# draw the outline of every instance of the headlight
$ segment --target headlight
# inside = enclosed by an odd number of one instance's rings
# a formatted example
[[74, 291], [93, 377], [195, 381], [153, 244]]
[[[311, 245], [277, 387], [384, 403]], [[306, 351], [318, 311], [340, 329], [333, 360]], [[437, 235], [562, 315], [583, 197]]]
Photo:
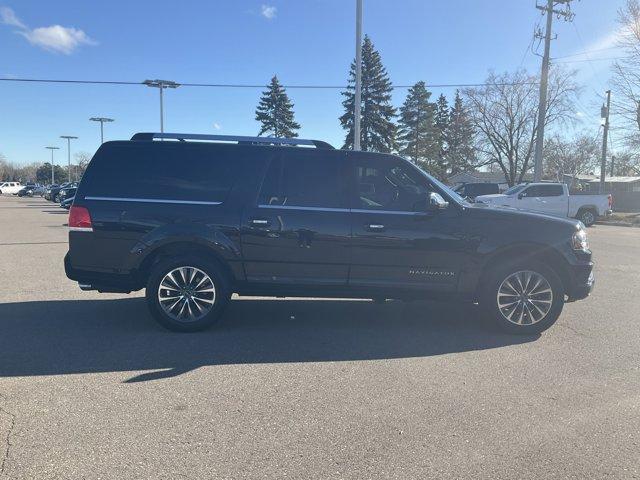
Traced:
[[589, 250], [589, 244], [586, 231], [581, 228], [573, 234], [572, 241], [572, 245], [575, 250]]

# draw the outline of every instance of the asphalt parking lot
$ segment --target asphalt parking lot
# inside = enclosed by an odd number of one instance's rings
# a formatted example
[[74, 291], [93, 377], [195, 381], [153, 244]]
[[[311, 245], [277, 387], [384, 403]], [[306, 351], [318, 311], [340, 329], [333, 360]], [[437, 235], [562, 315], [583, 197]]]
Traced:
[[0, 478], [34, 479], [179, 478], [494, 478], [640, 478], [640, 229], [600, 225], [589, 229], [596, 265], [597, 287], [590, 299], [567, 305], [557, 325], [538, 337], [517, 337], [488, 332], [476, 323], [472, 309], [441, 304], [389, 302], [383, 306], [363, 301], [234, 299], [221, 324], [210, 332], [179, 335], [162, 330], [148, 315], [142, 294], [122, 295], [82, 292], [64, 276], [62, 260], [67, 248], [66, 211], [41, 199], [0, 196]]

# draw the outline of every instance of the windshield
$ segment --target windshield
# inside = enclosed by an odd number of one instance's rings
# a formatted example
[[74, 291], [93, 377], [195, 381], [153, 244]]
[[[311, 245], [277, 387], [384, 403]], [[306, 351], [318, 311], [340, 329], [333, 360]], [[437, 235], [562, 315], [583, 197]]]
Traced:
[[503, 193], [506, 195], [512, 195], [517, 193], [521, 191], [527, 185], [523, 184], [521, 185], [517, 185], [510, 188]]

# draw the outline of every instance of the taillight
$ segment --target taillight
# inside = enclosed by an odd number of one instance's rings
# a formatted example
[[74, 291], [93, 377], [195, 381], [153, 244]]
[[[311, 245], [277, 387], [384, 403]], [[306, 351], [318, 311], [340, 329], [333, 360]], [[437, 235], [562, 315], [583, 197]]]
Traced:
[[610, 211], [613, 207], [613, 197], [610, 193], [608, 196], [608, 204]]
[[70, 210], [69, 216], [69, 220], [68, 224], [71, 231], [86, 231], [91, 232], [93, 231], [91, 217], [88, 209], [84, 207], [80, 206], [73, 205]]

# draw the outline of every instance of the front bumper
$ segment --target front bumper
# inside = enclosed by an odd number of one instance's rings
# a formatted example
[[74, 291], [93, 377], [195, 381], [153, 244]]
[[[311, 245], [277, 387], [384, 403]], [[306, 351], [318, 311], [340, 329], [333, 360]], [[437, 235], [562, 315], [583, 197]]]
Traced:
[[574, 278], [573, 285], [567, 293], [568, 298], [568, 302], [576, 301], [588, 297], [593, 290], [595, 283], [595, 277], [593, 271], [593, 264], [591, 263], [588, 265], [574, 266], [573, 269], [574, 270], [573, 275]]

